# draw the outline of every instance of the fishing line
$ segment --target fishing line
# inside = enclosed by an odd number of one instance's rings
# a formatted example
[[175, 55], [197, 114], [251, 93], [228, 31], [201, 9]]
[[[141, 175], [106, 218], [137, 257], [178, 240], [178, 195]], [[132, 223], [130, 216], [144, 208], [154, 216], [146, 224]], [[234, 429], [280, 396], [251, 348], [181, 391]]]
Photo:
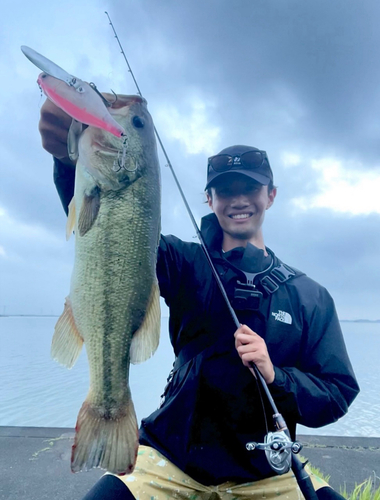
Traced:
[[[241, 324], [234, 310], [231, 305], [223, 285], [212, 261], [206, 246], [202, 235], [193, 215], [184, 193], [179, 182], [170, 160], [155, 126], [154, 127], [154, 131], [166, 160], [168, 166], [172, 174], [188, 213], [209, 264], [234, 322], [237, 329], [241, 326]], [[109, 12], [105, 12], [108, 18], [118, 44], [128, 67], [128, 71], [130, 72], [137, 89], [139, 95], [143, 97], [130, 65], [124, 51], [108, 13]], [[262, 382], [264, 387], [266, 388], [266, 392], [274, 413], [278, 413], [276, 406], [263, 378], [257, 367], [252, 363], [252, 368], [254, 369], [257, 376]]]
[[[203, 251], [208, 262], [230, 313], [237, 329], [242, 326], [230, 302], [221, 280], [208, 251], [202, 235], [191, 210], [163, 144], [155, 126], [153, 125], [155, 134], [159, 143], [169, 168], [172, 174], [196, 233], [201, 245]], [[293, 451], [291, 459], [292, 464], [291, 466], [304, 497], [308, 500], [319, 500], [313, 487], [309, 476], [299, 458], [295, 456]], [[290, 435], [284, 419], [278, 410], [264, 378], [255, 364], [251, 361], [249, 366], [253, 369], [257, 379], [261, 381], [261, 386], [264, 390], [273, 411], [273, 420], [276, 431], [284, 432], [290, 442]], [[141, 91], [114, 27], [110, 17], [107, 11], [105, 11], [114, 34], [127, 65], [137, 89], [139, 95], [143, 98]], [[262, 445], [267, 447], [262, 449], [269, 449], [268, 443]], [[256, 447], [260, 450], [261, 444]]]

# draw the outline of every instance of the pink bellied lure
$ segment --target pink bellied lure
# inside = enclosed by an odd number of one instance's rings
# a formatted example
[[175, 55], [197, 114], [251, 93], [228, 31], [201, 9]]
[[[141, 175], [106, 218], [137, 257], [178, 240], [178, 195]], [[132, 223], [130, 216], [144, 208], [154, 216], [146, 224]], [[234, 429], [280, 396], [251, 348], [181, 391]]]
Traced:
[[99, 128], [105, 130], [118, 137], [124, 136], [125, 130], [114, 119], [109, 112], [104, 99], [93, 84], [89, 84], [71, 75], [54, 63], [42, 55], [27, 46], [21, 46], [21, 49], [25, 56], [35, 65], [43, 71], [38, 77], [37, 82], [49, 100], [50, 100], [74, 119], [81, 123]]

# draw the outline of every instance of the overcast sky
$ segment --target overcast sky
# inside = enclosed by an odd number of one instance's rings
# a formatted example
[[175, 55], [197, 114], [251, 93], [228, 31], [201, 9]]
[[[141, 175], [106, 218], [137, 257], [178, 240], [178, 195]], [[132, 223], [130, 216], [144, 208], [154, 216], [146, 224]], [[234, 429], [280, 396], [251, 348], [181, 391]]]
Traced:
[[[44, 101], [36, 82], [39, 71], [21, 54], [20, 45], [30, 46], [81, 79], [95, 82], [100, 90], [128, 94], [136, 91], [104, 12], [108, 10], [197, 221], [209, 211], [203, 198], [207, 157], [232, 144], [248, 144], [267, 151], [279, 191], [274, 206], [268, 211], [264, 229], [265, 243], [285, 262], [302, 270], [331, 291], [341, 319], [380, 319], [380, 5], [378, 0], [315, 0], [201, 0], [117, 0], [101, 2], [96, 0], [26, 1], [17, 0], [4, 4], [0, 21], [0, 95], [0, 273], [0, 313], [60, 313], [68, 291], [73, 259], [74, 241], [65, 241], [65, 216], [52, 182], [52, 158], [42, 149], [38, 132], [39, 109]], [[195, 233], [169, 172], [162, 159], [162, 230], [192, 241]]]

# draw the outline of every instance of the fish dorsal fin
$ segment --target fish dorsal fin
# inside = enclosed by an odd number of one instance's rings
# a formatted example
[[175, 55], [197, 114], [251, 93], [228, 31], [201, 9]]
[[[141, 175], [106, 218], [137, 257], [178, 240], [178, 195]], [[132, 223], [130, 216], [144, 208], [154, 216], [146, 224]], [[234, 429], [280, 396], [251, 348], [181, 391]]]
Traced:
[[83, 339], [79, 333], [73, 316], [70, 298], [67, 296], [65, 303], [64, 310], [56, 324], [51, 347], [51, 355], [53, 359], [62, 364], [68, 368], [72, 368], [76, 361], [80, 353], [83, 343]]
[[145, 317], [143, 322], [139, 329], [134, 333], [131, 344], [130, 351], [130, 359], [131, 363], [136, 364], [143, 362], [152, 356], [158, 347], [160, 334], [160, 324], [161, 320], [160, 307], [160, 294], [158, 284], [156, 281], [153, 286]]
[[100, 205], [100, 190], [96, 185], [88, 196], [85, 192], [80, 210], [78, 222], [78, 227], [79, 235], [83, 236], [90, 230], [96, 219], [99, 211]]
[[76, 213], [75, 208], [75, 201], [74, 197], [73, 197], [68, 207], [68, 217], [66, 227], [66, 240], [70, 240], [69, 239], [71, 235], [74, 230], [75, 226]]

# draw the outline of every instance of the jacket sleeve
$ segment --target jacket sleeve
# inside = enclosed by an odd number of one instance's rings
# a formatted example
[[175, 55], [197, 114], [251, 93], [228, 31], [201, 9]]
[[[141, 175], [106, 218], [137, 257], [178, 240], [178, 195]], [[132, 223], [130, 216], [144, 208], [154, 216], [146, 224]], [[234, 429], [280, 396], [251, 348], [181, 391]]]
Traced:
[[319, 427], [335, 422], [347, 412], [349, 406], [358, 394], [359, 388], [347, 352], [333, 300], [325, 288], [320, 286], [312, 307], [308, 304], [302, 306], [303, 323], [302, 346], [299, 367], [275, 367], [275, 380], [269, 387], [281, 413], [285, 415], [290, 415], [295, 422], [311, 427]]
[[170, 307], [173, 297], [177, 294], [180, 287], [183, 266], [188, 254], [191, 256], [191, 251], [190, 246], [195, 245], [187, 243], [172, 235], [161, 235], [158, 251], [156, 271], [160, 289], [160, 294], [165, 300], [166, 304]]

